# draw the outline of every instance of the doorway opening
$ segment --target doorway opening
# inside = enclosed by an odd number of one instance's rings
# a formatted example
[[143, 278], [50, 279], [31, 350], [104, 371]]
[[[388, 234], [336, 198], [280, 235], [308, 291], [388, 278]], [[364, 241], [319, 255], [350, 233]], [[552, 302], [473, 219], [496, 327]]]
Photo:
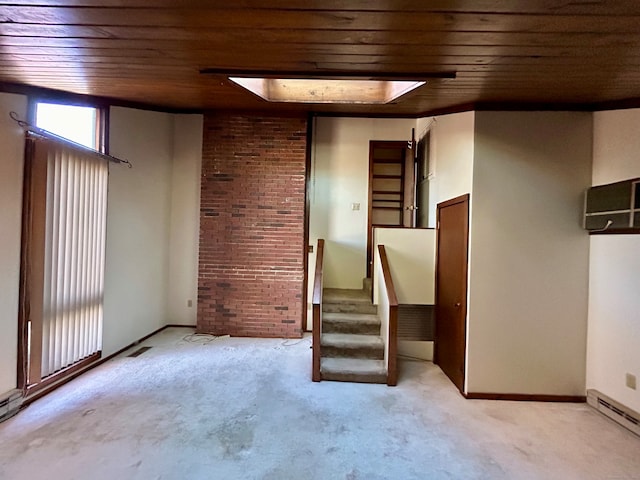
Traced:
[[369, 148], [369, 189], [368, 212], [367, 241], [367, 277], [370, 278], [372, 273], [373, 254], [372, 250], [373, 232], [374, 227], [415, 227], [415, 163], [413, 155], [413, 141], [370, 141]]

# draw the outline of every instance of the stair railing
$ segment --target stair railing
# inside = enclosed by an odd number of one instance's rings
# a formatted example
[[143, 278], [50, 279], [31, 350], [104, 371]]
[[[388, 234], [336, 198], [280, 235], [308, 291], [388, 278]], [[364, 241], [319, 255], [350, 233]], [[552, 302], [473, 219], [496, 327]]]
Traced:
[[320, 347], [321, 339], [323, 280], [323, 265], [324, 239], [318, 239], [317, 247], [314, 282], [313, 290], [312, 305], [313, 324], [312, 329], [312, 381], [317, 382], [321, 381], [321, 364]]
[[398, 302], [384, 245], [379, 245], [378, 250], [383, 277], [384, 286], [382, 294], [386, 294], [386, 304], [388, 307], [388, 319], [386, 339], [388, 343], [387, 352], [387, 386], [393, 386], [397, 385], [397, 344], [398, 322]]

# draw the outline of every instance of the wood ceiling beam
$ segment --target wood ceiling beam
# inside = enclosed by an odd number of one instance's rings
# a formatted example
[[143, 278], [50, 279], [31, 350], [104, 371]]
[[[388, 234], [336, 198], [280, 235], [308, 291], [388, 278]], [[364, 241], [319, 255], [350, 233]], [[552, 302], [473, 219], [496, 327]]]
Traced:
[[0, 34], [0, 48], [5, 45], [32, 45], [77, 47], [84, 46], [122, 48], [150, 47], [163, 48], [227, 48], [231, 45], [255, 46], [260, 49], [320, 45], [370, 46], [384, 49], [410, 46], [435, 49], [443, 49], [451, 47], [542, 47], [613, 48], [623, 52], [640, 46], [640, 31], [633, 34], [610, 33], [606, 34], [590, 33], [580, 33], [569, 35], [558, 33], [542, 34], [527, 32], [514, 32], [507, 34], [496, 32], [448, 32], [445, 36], [440, 32], [417, 31], [393, 33], [370, 31], [337, 31], [330, 34], [321, 30], [306, 30], [303, 35], [294, 29], [266, 31], [262, 30], [244, 31], [219, 29], [195, 33], [185, 29], [149, 28], [139, 29], [131, 28], [116, 29], [115, 33], [109, 30], [89, 27], [71, 27], [71, 32], [63, 27], [34, 27], [22, 25], [12, 33], [10, 25], [3, 25]]
[[54, 32], [64, 31], [75, 36], [72, 32], [81, 32], [85, 29], [106, 29], [118, 36], [118, 31], [127, 32], [126, 28], [144, 29], [151, 28], [187, 29], [196, 33], [215, 29], [275, 30], [284, 29], [334, 31], [375, 31], [380, 32], [417, 31], [458, 32], [527, 32], [572, 34], [577, 33], [637, 33], [640, 20], [640, 8], [635, 14], [619, 15], [549, 15], [512, 13], [506, 14], [492, 13], [390, 11], [385, 12], [320, 10], [279, 10], [200, 8], [185, 9], [129, 8], [123, 9], [105, 8], [4, 6], [0, 5], [0, 22], [10, 35], [32, 29], [37, 25], [39, 30]]
[[[362, 0], [236, 0], [232, 2], [217, 0], [153, 0], [153, 7], [157, 9], [192, 8], [246, 9], [310, 10], [363, 11], [372, 11], [385, 12], [398, 10], [403, 11], [460, 12], [468, 11], [470, 7], [468, 3], [448, 0], [431, 0], [427, 2], [418, 0], [382, 0], [378, 1]], [[614, 2], [586, 2], [547, 0], [474, 0], [472, 6], [473, 12], [486, 13], [523, 13], [579, 15], [583, 14], [596, 15], [632, 15], [638, 13], [638, 5], [636, 0], [618, 0]], [[18, 0], [4, 3], [26, 6], [43, 6], [112, 8], [147, 8], [150, 4], [149, 0]]]

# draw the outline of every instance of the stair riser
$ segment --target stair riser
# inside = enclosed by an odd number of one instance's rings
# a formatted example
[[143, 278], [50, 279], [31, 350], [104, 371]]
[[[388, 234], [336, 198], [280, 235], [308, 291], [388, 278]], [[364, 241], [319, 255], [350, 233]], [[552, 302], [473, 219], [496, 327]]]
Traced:
[[366, 294], [368, 298], [372, 298], [372, 279], [370, 278], [364, 278], [363, 281], [363, 290]]
[[380, 324], [351, 322], [343, 322], [327, 320], [323, 320], [322, 325], [322, 329], [323, 333], [342, 333], [368, 335], [380, 335]]
[[364, 347], [350, 348], [329, 346], [323, 345], [321, 348], [321, 357], [328, 357], [350, 358], [371, 359], [380, 360], [384, 359], [384, 347]]
[[334, 313], [352, 313], [373, 314], [377, 314], [377, 306], [373, 305], [361, 304], [353, 304], [331, 303], [323, 303], [322, 307], [323, 312]]
[[383, 384], [387, 382], [387, 378], [386, 375], [380, 374], [361, 374], [349, 373], [327, 372], [322, 372], [321, 375], [322, 380], [363, 383], [370, 383]]

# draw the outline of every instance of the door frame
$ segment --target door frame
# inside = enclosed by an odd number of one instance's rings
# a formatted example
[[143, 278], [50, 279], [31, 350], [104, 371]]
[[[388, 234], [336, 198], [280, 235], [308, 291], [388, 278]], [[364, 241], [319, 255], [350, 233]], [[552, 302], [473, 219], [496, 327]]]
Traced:
[[[403, 140], [386, 141], [384, 140], [369, 140], [369, 161], [368, 184], [367, 222], [366, 264], [366, 274], [367, 278], [372, 278], [373, 256], [372, 246], [373, 240], [372, 210], [373, 188], [373, 149], [374, 145], [380, 147], [401, 147], [405, 149], [402, 166], [403, 177], [401, 182], [404, 194], [406, 172], [405, 171], [407, 150], [414, 152], [410, 147], [411, 141]], [[404, 205], [400, 216], [404, 218]]]
[[463, 293], [462, 298], [462, 315], [463, 323], [462, 327], [463, 335], [462, 342], [463, 340], [462, 378], [461, 385], [456, 385], [463, 395], [466, 381], [466, 354], [467, 332], [467, 306], [468, 284], [469, 244], [469, 232], [470, 194], [465, 194], [437, 204], [436, 217], [436, 256], [435, 263], [436, 267], [435, 276], [435, 292], [436, 310], [434, 330], [434, 364], [439, 364], [438, 353], [438, 307], [437, 303], [438, 297], [438, 281], [440, 265], [439, 261], [440, 253], [440, 215], [441, 209], [457, 204], [462, 203], [466, 204], [466, 210], [464, 240], [466, 246], [465, 253], [465, 260], [463, 263], [463, 280], [461, 285]]

